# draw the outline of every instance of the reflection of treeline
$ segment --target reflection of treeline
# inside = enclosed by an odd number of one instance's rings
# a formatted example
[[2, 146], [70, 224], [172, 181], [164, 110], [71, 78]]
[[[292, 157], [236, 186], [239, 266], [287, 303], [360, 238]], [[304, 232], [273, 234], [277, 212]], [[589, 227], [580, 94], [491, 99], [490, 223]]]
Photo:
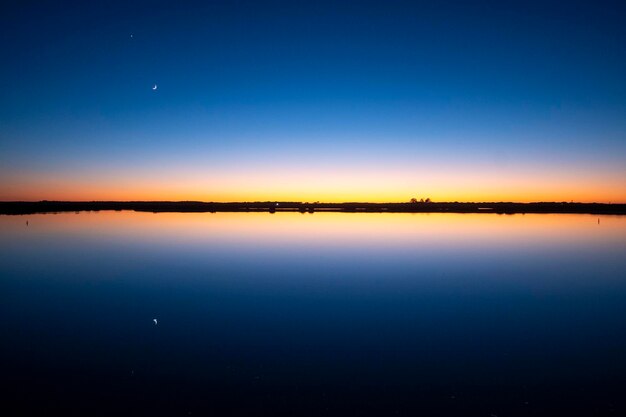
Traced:
[[305, 213], [312, 213], [317, 211], [360, 212], [421, 212], [482, 213], [502, 213], [506, 214], [521, 213], [578, 213], [601, 214], [626, 214], [626, 204], [546, 202], [533, 203], [489, 202], [479, 203], [433, 202], [429, 198], [422, 200], [413, 199], [406, 203], [370, 203], [348, 202], [344, 203], [296, 202], [230, 202], [226, 203], [185, 201], [179, 202], [71, 202], [51, 201], [29, 202], [0, 202], [0, 214], [21, 214], [110, 210], [129, 210], [147, 212], [243, 212], [263, 211], [267, 212], [290, 211]]

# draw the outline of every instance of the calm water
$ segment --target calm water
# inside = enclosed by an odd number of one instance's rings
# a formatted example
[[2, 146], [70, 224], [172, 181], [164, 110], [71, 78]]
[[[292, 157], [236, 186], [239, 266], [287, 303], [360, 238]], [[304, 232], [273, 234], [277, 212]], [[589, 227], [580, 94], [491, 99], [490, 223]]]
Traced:
[[125, 212], [0, 216], [0, 367], [4, 387], [0, 408], [13, 410], [13, 414], [116, 415], [310, 415], [456, 415], [463, 416], [566, 415], [626, 415], [626, 217], [578, 215], [516, 215], [281, 213], [158, 214]]

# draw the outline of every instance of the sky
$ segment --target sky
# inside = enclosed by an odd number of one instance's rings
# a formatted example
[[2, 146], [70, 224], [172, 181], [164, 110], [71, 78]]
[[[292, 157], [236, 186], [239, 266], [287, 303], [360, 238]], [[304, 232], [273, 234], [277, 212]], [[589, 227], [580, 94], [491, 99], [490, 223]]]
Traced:
[[0, 200], [46, 200], [359, 201], [404, 201], [429, 197], [435, 201], [567, 201], [626, 203], [626, 5], [622, 2], [539, 2], [465, 1], [461, 2], [341, 1], [234, 1], [102, 2], [2, 2], [0, 13]]

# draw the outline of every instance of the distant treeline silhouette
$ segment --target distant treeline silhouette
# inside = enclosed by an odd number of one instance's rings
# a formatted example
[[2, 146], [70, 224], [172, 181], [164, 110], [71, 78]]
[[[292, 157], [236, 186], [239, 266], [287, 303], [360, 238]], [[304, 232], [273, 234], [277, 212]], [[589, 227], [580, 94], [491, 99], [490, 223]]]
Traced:
[[354, 212], [435, 213], [439, 212], [462, 213], [496, 213], [503, 214], [526, 213], [577, 213], [600, 214], [626, 214], [626, 204], [547, 202], [525, 203], [503, 202], [433, 202], [428, 198], [419, 201], [414, 198], [406, 203], [377, 203], [355, 202], [336, 203], [267, 201], [263, 202], [214, 202], [180, 201], [176, 202], [162, 201], [130, 201], [126, 202], [110, 201], [75, 202], [55, 201], [23, 202], [0, 202], [0, 214], [26, 214], [64, 212], [73, 211], [128, 210], [146, 212], [255, 212], [263, 211], [273, 213], [280, 211], [298, 211], [304, 213], [313, 213], [318, 211]]

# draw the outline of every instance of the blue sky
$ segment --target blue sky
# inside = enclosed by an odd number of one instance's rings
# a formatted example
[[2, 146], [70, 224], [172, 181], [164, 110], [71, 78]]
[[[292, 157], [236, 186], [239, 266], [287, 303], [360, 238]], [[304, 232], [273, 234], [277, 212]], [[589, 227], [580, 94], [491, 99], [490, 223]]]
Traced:
[[[317, 195], [322, 199], [341, 199], [342, 194], [362, 200], [405, 199], [425, 191], [442, 199], [535, 199], [626, 201], [626, 9], [616, 3], [536, 2], [253, 2], [131, 2], [21, 3], [1, 7], [0, 42], [4, 59], [0, 73], [0, 199], [128, 199], [132, 194], [151, 199], [184, 198], [209, 200], [294, 198]], [[281, 169], [302, 181], [302, 189], [275, 181]], [[363, 185], [364, 179], [379, 178], [373, 189]], [[126, 193], [114, 194], [121, 181]], [[469, 172], [473, 183], [462, 185]], [[174, 185], [163, 178], [177, 178]]]

